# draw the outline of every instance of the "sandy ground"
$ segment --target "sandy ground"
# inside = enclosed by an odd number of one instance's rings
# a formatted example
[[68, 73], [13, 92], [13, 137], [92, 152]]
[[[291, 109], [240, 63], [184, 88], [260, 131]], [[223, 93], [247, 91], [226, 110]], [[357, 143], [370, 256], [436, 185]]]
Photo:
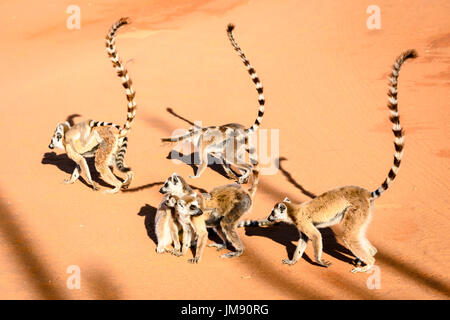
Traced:
[[[0, 221], [0, 299], [12, 299], [314, 299], [449, 299], [449, 175], [450, 3], [446, 0], [422, 1], [375, 1], [381, 9], [381, 30], [367, 30], [367, 8], [374, 1], [271, 1], [267, 0], [239, 1], [75, 1], [81, 7], [81, 30], [66, 29], [66, 7], [74, 1], [17, 1], [0, 3], [2, 37], [1, 128], [3, 133], [0, 184], [2, 203]], [[224, 261], [213, 248], [206, 249], [200, 265], [189, 265], [186, 257], [156, 254], [151, 222], [160, 199], [159, 184], [175, 171], [184, 176], [192, 174], [192, 167], [166, 160], [170, 148], [160, 146], [159, 138], [190, 125], [166, 110], [171, 107], [174, 113], [190, 121], [202, 120], [204, 125], [238, 122], [251, 125], [257, 113], [257, 96], [243, 65], [229, 43], [224, 29], [229, 21], [237, 24], [235, 35], [264, 84], [267, 102], [262, 129], [279, 129], [279, 155], [283, 160], [276, 174], [263, 176], [248, 218], [267, 217], [274, 203], [287, 196], [298, 202], [337, 186], [358, 185], [374, 190], [384, 180], [393, 160], [393, 140], [386, 106], [387, 76], [394, 60], [404, 49], [415, 48], [421, 57], [405, 64], [401, 72], [399, 88], [399, 108], [406, 135], [405, 156], [396, 182], [377, 202], [367, 236], [379, 250], [376, 256], [381, 288], [370, 290], [366, 284], [373, 274], [350, 274], [352, 257], [332, 230], [324, 229], [324, 258], [334, 263], [328, 270], [314, 264], [311, 244], [295, 267], [282, 266], [281, 260], [292, 254], [298, 237], [295, 229], [283, 224], [274, 228], [238, 230], [247, 249], [242, 257]], [[134, 23], [120, 31], [116, 42], [120, 55], [126, 63], [137, 92], [138, 113], [130, 137], [127, 161], [137, 174], [130, 191], [112, 195], [94, 192], [80, 181], [70, 186], [61, 184], [74, 166], [60, 151], [53, 153], [47, 147], [56, 124], [71, 114], [80, 114], [86, 118], [124, 123], [126, 104], [124, 92], [105, 53], [103, 39], [110, 25], [121, 16], [131, 16]], [[209, 190], [230, 181], [210, 168], [193, 185]], [[65, 286], [71, 264], [81, 267], [81, 290], [70, 290]]]

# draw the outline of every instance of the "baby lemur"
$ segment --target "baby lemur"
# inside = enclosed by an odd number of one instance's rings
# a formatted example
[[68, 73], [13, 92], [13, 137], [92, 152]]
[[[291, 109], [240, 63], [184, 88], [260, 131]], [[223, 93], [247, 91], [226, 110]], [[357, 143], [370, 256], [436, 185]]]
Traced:
[[[240, 183], [247, 183], [254, 168], [258, 164], [255, 148], [251, 146], [251, 137], [257, 130], [261, 123], [264, 113], [265, 99], [263, 93], [263, 88], [254, 68], [250, 64], [244, 53], [235, 40], [233, 35], [234, 25], [229, 24], [227, 28], [227, 33], [230, 41], [233, 47], [238, 53], [255, 85], [258, 95], [259, 111], [256, 119], [254, 123], [251, 127], [247, 128], [243, 125], [236, 123], [232, 123], [219, 126], [197, 127], [191, 128], [187, 134], [175, 137], [163, 138], [161, 140], [166, 143], [177, 143], [185, 141], [191, 141], [200, 153], [200, 162], [195, 176], [190, 176], [190, 178], [199, 178], [208, 165], [208, 155], [211, 155], [218, 159], [229, 177], [236, 180]], [[238, 178], [230, 168], [230, 165], [234, 165], [241, 171], [242, 175]], [[249, 152], [250, 164], [245, 159], [245, 152]]]
[[[122, 18], [113, 24], [106, 37], [106, 50], [111, 61], [122, 81], [122, 84], [125, 89], [128, 102], [127, 121], [123, 127], [107, 122], [102, 122], [91, 120], [84, 121], [73, 126], [68, 122], [58, 124], [49, 146], [50, 149], [59, 148], [64, 149], [70, 159], [76, 162], [76, 166], [70, 179], [63, 180], [67, 184], [74, 183], [78, 178], [80, 174], [79, 169], [85, 174], [87, 182], [92, 186], [94, 190], [98, 189], [96, 185], [92, 180], [86, 158], [91, 157], [95, 157], [96, 168], [99, 172], [103, 180], [115, 187], [115, 188], [106, 192], [113, 193], [119, 192], [120, 188], [127, 188], [131, 182], [133, 177], [133, 172], [124, 164], [124, 158], [127, 148], [127, 134], [130, 129], [136, 113], [135, 92], [132, 86], [132, 82], [116, 51], [114, 43], [117, 30], [122, 26], [129, 23], [128, 18]], [[115, 177], [110, 168], [114, 165], [127, 176], [123, 183]]]
[[186, 232], [186, 237], [189, 241], [189, 232], [193, 233], [197, 239], [195, 258], [188, 261], [192, 263], [198, 263], [200, 259], [207, 241], [207, 228], [213, 228], [222, 240], [222, 244], [210, 244], [209, 247], [215, 247], [219, 250], [226, 248], [227, 240], [234, 247], [235, 251], [221, 255], [222, 258], [228, 258], [240, 256], [244, 251], [244, 247], [236, 231], [239, 219], [251, 208], [252, 200], [250, 192], [244, 189], [238, 184], [231, 184], [214, 188], [211, 192], [205, 195], [201, 194], [185, 196], [177, 200], [176, 212], [183, 227], [183, 236]]
[[[343, 240], [352, 253], [360, 260], [367, 265], [352, 269], [352, 272], [365, 272], [371, 269], [375, 262], [374, 256], [377, 250], [366, 237], [365, 233], [371, 219], [374, 202], [390, 185], [397, 175], [403, 154], [404, 141], [402, 129], [399, 120], [399, 115], [397, 105], [397, 88], [399, 72], [402, 65], [407, 59], [414, 58], [418, 55], [415, 50], [408, 50], [401, 54], [394, 63], [390, 78], [388, 106], [391, 114], [390, 119], [393, 124], [393, 132], [395, 137], [394, 144], [395, 149], [393, 165], [390, 170], [387, 177], [378, 189], [372, 192], [358, 186], [346, 186], [329, 191], [309, 201], [299, 204], [293, 204], [287, 198], [282, 202], [275, 205], [267, 220], [272, 221], [283, 221], [295, 224], [300, 232], [300, 239], [292, 260], [284, 259], [283, 263], [293, 265], [300, 259], [306, 247], [307, 239], [312, 239], [316, 263], [328, 267], [331, 263], [322, 259], [322, 241], [321, 234], [318, 229], [328, 227], [339, 223], [343, 224]], [[307, 238], [303, 238], [303, 233]]]
[[[194, 191], [186, 182], [182, 177], [175, 173], [165, 181], [159, 192], [165, 195], [157, 210], [155, 217], [155, 232], [157, 239], [157, 247], [156, 251], [159, 253], [169, 252], [175, 255], [179, 255], [181, 253], [181, 249], [179, 237], [179, 232], [182, 228], [175, 216], [175, 207], [177, 199], [189, 195], [195, 195]], [[173, 244], [173, 249], [168, 248]]]
[[[195, 193], [182, 177], [174, 174], [166, 180], [160, 192], [166, 194], [165, 201], [159, 206], [157, 214], [156, 233], [158, 237], [158, 247], [162, 248], [174, 242], [174, 253], [178, 255], [184, 255], [191, 244], [196, 243], [196, 257], [188, 262], [195, 263], [199, 262], [206, 243], [207, 235], [206, 228], [213, 228], [222, 240], [224, 244], [210, 244], [219, 250], [225, 248], [227, 239], [237, 251], [221, 255], [225, 258], [242, 255], [244, 248], [236, 232], [236, 226], [240, 217], [250, 209], [252, 201], [251, 197], [256, 191], [258, 180], [258, 171], [254, 170], [252, 187], [247, 191], [237, 184], [227, 185], [215, 188], [208, 194]], [[178, 232], [180, 225], [183, 231], [182, 247], [181, 252], [177, 253], [179, 246]], [[177, 203], [176, 207], [172, 208], [175, 201]]]

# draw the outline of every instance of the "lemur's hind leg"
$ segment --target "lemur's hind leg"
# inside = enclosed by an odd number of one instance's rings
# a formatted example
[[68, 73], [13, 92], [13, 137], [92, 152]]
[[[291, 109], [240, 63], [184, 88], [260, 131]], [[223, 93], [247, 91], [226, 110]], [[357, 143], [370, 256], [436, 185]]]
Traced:
[[218, 153], [211, 153], [215, 158], [220, 159], [222, 166], [229, 178], [237, 181], [239, 179], [230, 167], [230, 163], [226, 161], [222, 154]]
[[239, 202], [232, 204], [232, 207], [228, 209], [227, 208], [228, 212], [223, 212], [224, 217], [220, 222], [220, 226], [226, 238], [232, 245], [235, 249], [235, 252], [230, 252], [226, 254], [221, 255], [222, 258], [228, 258], [240, 256], [244, 251], [245, 248], [236, 231], [238, 222], [244, 213], [250, 208], [251, 204], [251, 200], [248, 196]]
[[[309, 238], [307, 239], [311, 239], [313, 245], [315, 258], [316, 263], [317, 263], [322, 266], [327, 267], [331, 265], [331, 262], [322, 259], [322, 255], [323, 247], [322, 237], [320, 231], [311, 223], [305, 223], [302, 227], [301, 231]], [[302, 241], [301, 239], [299, 242], [299, 247], [300, 245], [300, 241]]]
[[368, 246], [368, 241], [365, 237], [365, 230], [370, 221], [370, 214], [369, 205], [357, 208], [351, 208], [344, 217], [343, 222], [343, 240], [351, 252], [360, 260], [367, 265], [363, 267], [357, 267], [351, 270], [353, 273], [358, 272], [367, 272], [373, 267], [375, 260], [372, 254], [376, 252], [376, 249], [372, 245]]
[[87, 183], [88, 183], [92, 186], [93, 190], [98, 190], [98, 188], [96, 184], [92, 179], [91, 177], [89, 168], [86, 159], [81, 155], [74, 151], [71, 145], [70, 144], [66, 146], [66, 152], [69, 158], [76, 162], [78, 168], [79, 166], [81, 170], [84, 174], [85, 174]]
[[222, 230], [220, 226], [213, 228], [216, 233], [222, 241], [222, 243], [214, 243], [208, 244], [208, 247], [214, 247], [219, 251], [227, 248], [226, 240], [226, 236]]
[[95, 166], [100, 175], [103, 180], [114, 187], [114, 189], [105, 191], [107, 193], [117, 193], [120, 189], [123, 183], [112, 173], [111, 168], [115, 161], [115, 154], [117, 147], [116, 145], [117, 143], [116, 139], [110, 130], [103, 130], [101, 133], [101, 137], [103, 140], [100, 144], [98, 149], [95, 154]]
[[221, 255], [222, 258], [230, 258], [239, 256], [243, 253], [245, 248], [236, 231], [236, 227], [237, 221], [233, 223], [232, 223], [224, 218], [220, 223], [220, 225], [225, 235], [227, 240], [231, 243], [235, 250], [234, 252], [231, 252]]

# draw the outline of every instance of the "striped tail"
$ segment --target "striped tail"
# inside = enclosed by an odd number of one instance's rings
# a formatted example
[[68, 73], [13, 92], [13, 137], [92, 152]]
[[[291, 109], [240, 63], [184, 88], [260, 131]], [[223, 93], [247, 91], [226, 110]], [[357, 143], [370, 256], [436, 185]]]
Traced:
[[237, 51], [248, 71], [254, 84], [255, 84], [258, 95], [259, 108], [258, 115], [254, 123], [250, 128], [246, 129], [246, 133], [250, 134], [256, 131], [261, 123], [264, 113], [265, 97], [264, 99], [263, 89], [262, 85], [256, 73], [255, 69], [251, 66], [249, 61], [242, 50], [236, 42], [232, 33], [235, 27], [233, 24], [228, 24], [227, 29], [227, 33], [233, 47]]
[[121, 129], [121, 126], [118, 125], [113, 123], [107, 122], [97, 121], [91, 120], [90, 122], [89, 120], [89, 125], [92, 129], [94, 127], [111, 126], [119, 130]]
[[116, 163], [117, 167], [120, 171], [125, 173], [131, 170], [131, 169], [124, 164], [124, 158], [127, 150], [128, 138], [126, 137], [124, 137], [121, 142], [120, 145], [119, 149], [116, 154]]
[[389, 96], [388, 103], [388, 107], [391, 113], [390, 120], [392, 122], [393, 126], [392, 130], [395, 136], [394, 145], [395, 149], [393, 165], [390, 170], [387, 177], [378, 189], [371, 193], [371, 201], [376, 199], [381, 196], [382, 193], [387, 190], [395, 178], [398, 172], [403, 154], [404, 141], [403, 132], [401, 125], [398, 111], [397, 90], [398, 78], [400, 69], [403, 63], [408, 59], [417, 57], [417, 52], [414, 50], [407, 50], [399, 56], [394, 64], [390, 78], [390, 83], [388, 95]]
[[267, 220], [267, 219], [264, 219], [260, 220], [245, 220], [241, 221], [237, 224], [237, 228], [244, 227], [260, 227], [272, 225], [275, 223], [270, 221]]
[[119, 138], [119, 149], [116, 154], [115, 161], [116, 166], [119, 170], [120, 171], [126, 174], [126, 178], [123, 182], [121, 188], [123, 189], [127, 189], [131, 183], [134, 177], [134, 174], [131, 168], [127, 167], [125, 163], [124, 162], [124, 158], [127, 150], [128, 138], [126, 137], [122, 137], [124, 138]]
[[106, 50], [109, 57], [111, 61], [117, 72], [117, 75], [121, 78], [123, 87], [125, 88], [128, 102], [127, 119], [126, 123], [120, 131], [120, 136], [123, 137], [127, 134], [135, 117], [136, 113], [136, 104], [134, 100], [135, 95], [135, 91], [132, 87], [132, 82], [128, 75], [128, 71], [124, 68], [118, 55], [114, 44], [115, 40], [115, 36], [118, 29], [122, 26], [130, 23], [129, 18], [122, 18], [113, 24], [106, 37]]

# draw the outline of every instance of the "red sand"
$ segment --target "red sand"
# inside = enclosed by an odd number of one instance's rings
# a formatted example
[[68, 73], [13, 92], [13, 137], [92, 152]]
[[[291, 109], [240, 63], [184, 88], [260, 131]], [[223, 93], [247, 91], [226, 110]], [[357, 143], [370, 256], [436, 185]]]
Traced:
[[[449, 266], [449, 158], [450, 4], [447, 0], [395, 2], [379, 0], [375, 3], [381, 8], [381, 30], [366, 29], [367, 8], [373, 1], [188, 1], [85, 1], [77, 0], [82, 16], [81, 30], [66, 29], [66, 8], [72, 1], [32, 3], [24, 0], [0, 4], [2, 37], [1, 126], [3, 132], [0, 182], [2, 206], [0, 222], [0, 299], [86, 298], [161, 299], [448, 299], [450, 295]], [[406, 137], [404, 160], [396, 182], [377, 202], [367, 236], [379, 250], [376, 258], [381, 274], [381, 289], [370, 291], [365, 283], [371, 274], [351, 274], [350, 255], [338, 253], [342, 247], [329, 230], [324, 231], [325, 258], [334, 264], [326, 270], [311, 263], [312, 247], [308, 246], [304, 258], [291, 268], [280, 263], [296, 245], [296, 230], [282, 226], [266, 229], [238, 230], [247, 249], [242, 257], [224, 261], [213, 248], [206, 249], [200, 265], [189, 265], [186, 258], [155, 254], [155, 246], [146, 229], [161, 198], [158, 183], [175, 171], [184, 176], [192, 174], [191, 167], [166, 160], [169, 148], [160, 146], [159, 138], [170, 134], [175, 129], [190, 126], [166, 111], [168, 107], [190, 121], [202, 120], [204, 125], [221, 124], [235, 121], [250, 125], [258, 112], [256, 94], [245, 69], [226, 37], [225, 28], [228, 22], [236, 23], [235, 36], [259, 74], [265, 89], [267, 104], [262, 129], [280, 129], [280, 156], [286, 158], [277, 174], [262, 177], [249, 218], [267, 217], [274, 203], [288, 196], [296, 202], [309, 199], [301, 189], [317, 194], [338, 186], [355, 184], [374, 190], [383, 181], [393, 160], [393, 140], [386, 106], [387, 75], [396, 56], [406, 49], [415, 48], [421, 57], [405, 64], [400, 76], [399, 106]], [[120, 31], [116, 42], [120, 55], [127, 64], [137, 92], [138, 113], [130, 137], [127, 161], [137, 174], [131, 188], [144, 187], [132, 192], [108, 195], [93, 191], [80, 181], [67, 187], [61, 183], [73, 166], [54, 155], [42, 163], [56, 123], [77, 112], [87, 118], [124, 123], [126, 106], [125, 95], [104, 50], [103, 38], [111, 24], [121, 16], [131, 16], [134, 23]], [[193, 185], [207, 189], [230, 182], [210, 168]], [[66, 289], [67, 269], [71, 264], [81, 267], [81, 290]]]

